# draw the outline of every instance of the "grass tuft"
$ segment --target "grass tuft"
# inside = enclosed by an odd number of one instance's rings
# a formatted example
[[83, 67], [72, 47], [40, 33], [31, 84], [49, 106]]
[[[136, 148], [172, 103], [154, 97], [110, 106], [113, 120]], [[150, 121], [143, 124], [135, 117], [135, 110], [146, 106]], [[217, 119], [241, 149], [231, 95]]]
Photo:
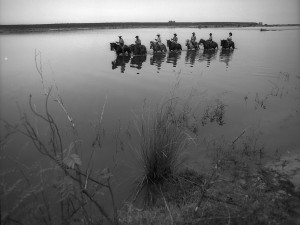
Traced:
[[189, 142], [190, 133], [187, 128], [185, 118], [184, 111], [180, 110], [178, 99], [171, 99], [160, 106], [154, 114], [144, 112], [136, 123], [137, 124], [136, 128], [140, 137], [140, 142], [138, 151], [137, 151], [142, 169], [142, 174], [138, 179], [138, 184], [134, 201], [145, 190], [145, 203], [148, 204], [155, 201], [155, 195], [158, 194], [161, 187], [165, 182], [172, 182], [179, 170], [183, 162], [181, 155], [184, 153]]

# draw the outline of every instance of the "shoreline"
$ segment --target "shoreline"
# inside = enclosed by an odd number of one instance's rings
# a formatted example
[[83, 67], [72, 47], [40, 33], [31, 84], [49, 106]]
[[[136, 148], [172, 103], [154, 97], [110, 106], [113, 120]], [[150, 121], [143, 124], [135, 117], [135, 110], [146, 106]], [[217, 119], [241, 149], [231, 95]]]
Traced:
[[258, 23], [250, 22], [173, 22], [162, 22], [158, 23], [150, 22], [139, 22], [109, 23], [73, 23], [51, 24], [43, 24], [5, 25], [0, 25], [0, 34], [11, 33], [19, 33], [42, 32], [49, 32], [66, 31], [81, 30], [104, 29], [119, 29], [150, 28], [199, 28], [197, 29], [206, 28], [228, 28], [257, 27], [263, 27], [286, 26], [299, 26], [300, 24], [292, 24], [270, 25], [259, 25]]

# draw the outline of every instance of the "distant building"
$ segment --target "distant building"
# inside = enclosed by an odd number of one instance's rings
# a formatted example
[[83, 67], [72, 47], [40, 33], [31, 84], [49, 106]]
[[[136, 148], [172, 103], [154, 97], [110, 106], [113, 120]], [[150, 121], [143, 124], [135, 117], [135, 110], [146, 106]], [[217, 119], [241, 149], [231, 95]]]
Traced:
[[171, 24], [175, 24], [175, 21], [170, 20], [168, 23]]
[[258, 25], [261, 26], [263, 25], [263, 22], [259, 22]]

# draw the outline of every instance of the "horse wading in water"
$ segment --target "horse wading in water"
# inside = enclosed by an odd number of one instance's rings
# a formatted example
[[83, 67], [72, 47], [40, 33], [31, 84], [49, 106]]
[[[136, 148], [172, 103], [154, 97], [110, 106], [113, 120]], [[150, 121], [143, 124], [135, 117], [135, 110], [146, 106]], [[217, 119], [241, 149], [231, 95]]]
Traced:
[[229, 41], [224, 39], [222, 41], [221, 39], [221, 44], [222, 48], [227, 49], [231, 49], [229, 48], [235, 49], [235, 45], [233, 41]]
[[131, 44], [129, 48], [130, 48], [130, 49], [134, 55], [143, 55], [147, 54], [147, 50], [145, 46], [146, 45], [141, 45], [137, 47], [135, 44]]
[[196, 41], [195, 44], [195, 46], [188, 38], [186, 41], [186, 45], [188, 50], [194, 49], [197, 50], [199, 45]]
[[155, 41], [150, 41], [150, 49], [153, 49], [154, 52], [159, 52], [157, 51], [165, 52], [167, 51], [166, 46], [163, 44], [160, 45], [160, 44], [153, 42]]
[[123, 55], [125, 55], [127, 53], [128, 56], [129, 54], [130, 56], [131, 52], [130, 48], [126, 45], [125, 45], [122, 47], [118, 44], [114, 42], [112, 43], [110, 43], [110, 45], [111, 51], [115, 51], [118, 56], [122, 54]]
[[167, 46], [168, 46], [170, 51], [177, 50], [182, 50], [182, 48], [180, 44], [179, 43], [175, 43], [169, 40], [167, 40]]
[[206, 41], [203, 39], [202, 38], [199, 42], [199, 46], [201, 44], [203, 44], [205, 50], [211, 49], [215, 49], [218, 48], [218, 44], [216, 42], [212, 41]]

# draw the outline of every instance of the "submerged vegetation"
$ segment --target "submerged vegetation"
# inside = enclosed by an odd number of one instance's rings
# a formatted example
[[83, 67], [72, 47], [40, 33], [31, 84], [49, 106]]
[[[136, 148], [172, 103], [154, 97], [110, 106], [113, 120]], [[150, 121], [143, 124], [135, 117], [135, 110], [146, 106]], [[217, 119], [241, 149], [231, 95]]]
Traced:
[[[1, 173], [1, 224], [44, 224], [48, 225], [61, 224], [125, 224], [276, 224], [296, 224], [300, 222], [300, 193], [290, 181], [288, 176], [280, 171], [271, 169], [264, 164], [266, 156], [263, 145], [258, 138], [259, 134], [246, 130], [229, 143], [222, 140], [212, 140], [207, 143], [208, 166], [200, 171], [188, 167], [186, 153], [192, 148], [197, 150], [201, 137], [201, 128], [209, 123], [214, 123], [218, 126], [225, 125], [225, 114], [227, 105], [219, 98], [209, 103], [200, 102], [194, 90], [184, 99], [177, 97], [174, 90], [171, 92], [171, 96], [156, 107], [148, 107], [146, 101], [141, 112], [134, 112], [133, 126], [127, 128], [124, 136], [115, 133], [113, 140], [118, 148], [134, 152], [141, 171], [134, 181], [136, 185], [129, 202], [117, 205], [113, 180], [113, 168], [95, 169], [95, 155], [101, 152], [105, 132], [102, 124], [107, 98], [97, 116], [97, 120], [93, 125], [95, 133], [89, 154], [82, 146], [75, 122], [65, 106], [59, 94], [54, 94], [53, 87], [47, 88], [44, 82], [42, 66], [38, 61], [40, 54], [36, 52], [36, 67], [41, 79], [45, 96], [43, 108], [35, 106], [33, 96], [29, 96], [29, 106], [30, 114], [23, 109], [19, 109], [20, 121], [14, 125], [1, 118], [1, 129], [6, 131], [1, 137], [1, 162], [8, 166]], [[39, 152], [42, 158], [30, 166], [25, 165], [17, 157], [13, 158], [6, 151], [12, 140], [19, 135], [30, 140], [29, 148]], [[58, 122], [52, 112], [53, 102], [62, 110], [69, 124], [68, 135]], [[137, 204], [139, 200], [143, 202], [142, 206]]]

